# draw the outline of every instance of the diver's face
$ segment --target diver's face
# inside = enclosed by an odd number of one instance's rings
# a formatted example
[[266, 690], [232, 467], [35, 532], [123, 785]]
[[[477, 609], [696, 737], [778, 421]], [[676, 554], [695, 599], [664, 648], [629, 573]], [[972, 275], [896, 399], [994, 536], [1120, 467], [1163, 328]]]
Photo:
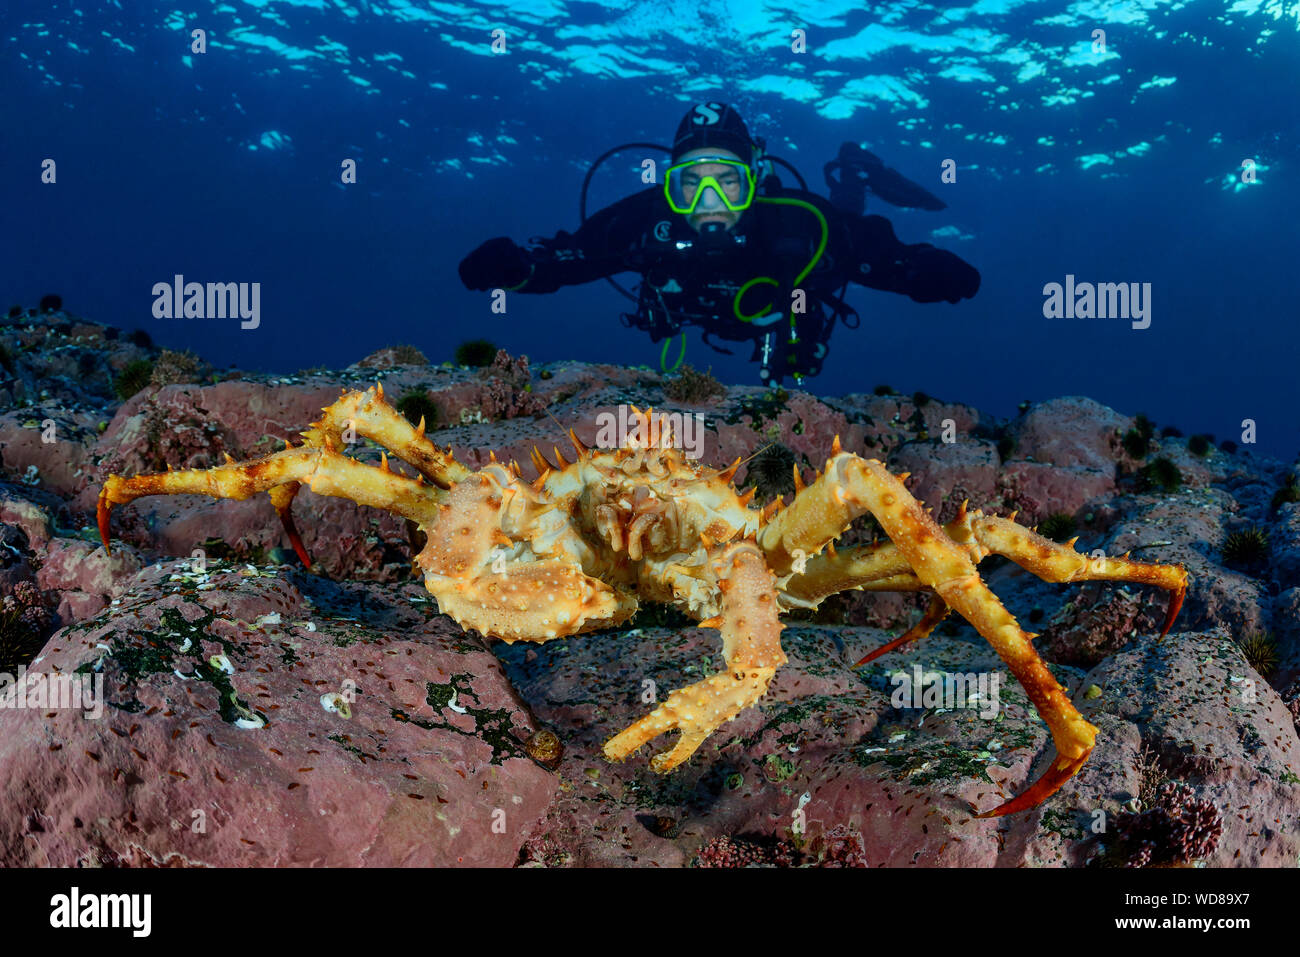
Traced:
[[[747, 186], [744, 174], [733, 167], [723, 164], [704, 163], [685, 172], [683, 178], [684, 194], [689, 201], [694, 195], [693, 185], [707, 176], [713, 176], [728, 194], [728, 198], [735, 202], [741, 198]], [[721, 222], [727, 231], [735, 227], [745, 210], [729, 210], [711, 186], [705, 188], [694, 213], [687, 215], [687, 223], [699, 232], [707, 222]], [[703, 156], [719, 156], [744, 162], [741, 157], [730, 151], [713, 147], [706, 147], [687, 152], [677, 159], [678, 163]]]

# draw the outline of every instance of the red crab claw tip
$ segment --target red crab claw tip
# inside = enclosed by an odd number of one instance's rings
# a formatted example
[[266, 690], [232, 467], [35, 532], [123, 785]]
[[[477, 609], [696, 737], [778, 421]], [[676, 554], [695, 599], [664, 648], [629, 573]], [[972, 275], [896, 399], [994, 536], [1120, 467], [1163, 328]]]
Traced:
[[[853, 668], [859, 667], [910, 642], [919, 639], [930, 632], [926, 625], [926, 618], [923, 617], [921, 621], [907, 630], [904, 634], [869, 653], [856, 663]], [[930, 623], [929, 628], [933, 627], [938, 621]]]
[[297, 530], [289, 507], [277, 508], [280, 519], [295, 552], [305, 568], [310, 569], [312, 566], [312, 562]]
[[920, 636], [913, 635], [911, 629], [907, 633], [891, 641], [869, 653], [851, 667], [856, 668], [861, 666], [898, 648]]
[[974, 815], [979, 818], [990, 818], [1003, 816], [1032, 808], [1040, 804], [1062, 787], [1082, 766], [1093, 750], [1089, 748], [1083, 755], [1072, 761], [1063, 762], [1058, 756], [1050, 767], [1029, 789], [1005, 803], [988, 811]]
[[886, 648], [882, 647], [872, 652], [865, 656], [853, 665], [852, 668], [858, 668], [865, 664], [886, 653]]
[[110, 515], [111, 505], [107, 500], [106, 494], [102, 490], [97, 503], [97, 522], [100, 535], [106, 554], [111, 553], [110, 542]]
[[1178, 615], [1184, 600], [1187, 589], [1186, 585], [1172, 593], [1166, 619], [1161, 634], [1162, 639], [1170, 631]]

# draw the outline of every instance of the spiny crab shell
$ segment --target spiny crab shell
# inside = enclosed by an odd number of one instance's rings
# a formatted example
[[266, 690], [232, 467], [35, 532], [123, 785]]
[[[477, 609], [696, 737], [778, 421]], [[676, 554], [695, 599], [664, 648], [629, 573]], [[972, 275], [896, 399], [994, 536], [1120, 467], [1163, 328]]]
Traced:
[[[730, 482], [740, 461], [727, 470], [702, 469], [673, 447], [624, 447], [613, 450], [589, 450], [570, 432], [578, 455], [570, 462], [554, 448], [555, 465], [534, 448], [533, 461], [540, 473], [535, 482], [524, 481], [516, 464], [491, 463], [450, 489], [450, 501], [439, 508], [443, 522], [456, 515], [455, 527], [440, 527], [416, 559], [442, 609], [462, 625], [504, 640], [545, 640], [605, 628], [631, 617], [641, 601], [670, 603], [697, 620], [719, 615], [721, 593], [709, 566], [710, 550], [735, 539], [750, 540], [779, 508], [779, 500], [763, 512], [750, 508], [754, 490], [739, 495]], [[537, 621], [529, 590], [542, 592], [555, 617]], [[533, 570], [504, 586], [499, 579], [503, 567]], [[585, 574], [615, 588], [601, 593], [580, 581]], [[785, 608], [797, 602], [779, 591]]]

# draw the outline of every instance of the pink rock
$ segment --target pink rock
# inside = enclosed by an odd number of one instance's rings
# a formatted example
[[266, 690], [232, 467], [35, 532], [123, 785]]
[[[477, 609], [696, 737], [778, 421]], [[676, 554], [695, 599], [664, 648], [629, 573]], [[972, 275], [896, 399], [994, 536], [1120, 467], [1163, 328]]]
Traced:
[[[951, 443], [935, 442], [913, 442], [899, 447], [890, 457], [889, 464], [892, 471], [912, 473], [907, 483], [909, 490], [939, 517], [946, 503], [952, 500], [952, 508], [947, 511], [954, 514], [962, 500], [969, 499], [971, 509], [990, 509], [1001, 503], [997, 485], [999, 462], [995, 443], [975, 439], [968, 439]], [[939, 520], [949, 520], [952, 515], [945, 513]]]
[[[743, 833], [790, 839], [797, 809], [810, 839], [840, 829], [862, 836], [868, 866], [951, 866], [1079, 865], [1100, 851], [1101, 841], [1087, 828], [1097, 808], [1113, 815], [1136, 793], [1143, 726], [1114, 715], [1117, 705], [1154, 708], [1167, 716], [1187, 712], [1225, 725], [1224, 742], [1246, 722], [1279, 738], [1278, 775], [1291, 766], [1300, 742], [1271, 725], [1272, 703], [1243, 716], [1197, 683], [1161, 683], [1154, 698], [1149, 677], [1135, 671], [1120, 681], [1095, 677], [1067, 679], [1072, 690], [1095, 680], [1105, 691], [1100, 699], [1075, 699], [1102, 731], [1099, 745], [1082, 772], [1046, 805], [996, 823], [972, 818], [971, 807], [988, 808], [1017, 792], [1044, 771], [1053, 752], [1042, 725], [1016, 705], [1020, 695], [1004, 692], [1000, 722], [981, 722], [975, 713], [896, 710], [890, 706], [888, 672], [917, 664], [951, 673], [999, 673], [1015, 687], [987, 646], [931, 636], [922, 647], [885, 656], [854, 677], [847, 665], [885, 638], [869, 629], [835, 629], [842, 651], [824, 629], [790, 626], [782, 637], [790, 661], [756, 712], [746, 712], [711, 737], [675, 780], [653, 775], [641, 753], [614, 767], [602, 763], [596, 753], [602, 740], [649, 710], [639, 695], [652, 674], [659, 701], [673, 688], [705, 677], [711, 667], [682, 669], [715, 651], [717, 643], [693, 628], [679, 636], [659, 632], [616, 640], [572, 639], [568, 648], [508, 649], [516, 684], [539, 718], [567, 738], [561, 776], [597, 782], [599, 801], [582, 790], [557, 794], [545, 823], [524, 851], [529, 859], [576, 864], [679, 865], [716, 837]], [[1265, 863], [1289, 859], [1295, 835], [1274, 849], [1264, 837], [1234, 830], [1231, 848], [1213, 860], [1227, 864], [1236, 849], [1248, 844], [1250, 860]], [[1190, 777], [1200, 793], [1212, 793], [1226, 812], [1239, 796], [1261, 793], [1255, 782], [1215, 775], [1212, 785]], [[1297, 799], [1275, 784], [1269, 810], [1280, 821], [1295, 813]], [[1206, 647], [1193, 634], [1186, 645], [1187, 662], [1205, 655]], [[590, 834], [622, 834], [620, 844], [588, 840]], [[690, 796], [709, 795], [702, 807]]]
[[1268, 609], [1269, 597], [1262, 582], [1218, 563], [1218, 550], [1200, 543], [1221, 542], [1224, 536], [1223, 525], [1226, 517], [1235, 507], [1230, 496], [1217, 488], [1166, 496], [1139, 496], [1138, 500], [1148, 503], [1141, 513], [1132, 515], [1111, 528], [1112, 540], [1105, 550], [1108, 555], [1121, 555], [1132, 550], [1132, 558], [1142, 561], [1179, 564], [1188, 570], [1190, 586], [1176, 629], [1202, 630], [1220, 626], [1239, 639], [1251, 633], [1270, 630]]
[[[10, 481], [28, 481], [30, 475], [42, 487], [61, 495], [70, 495], [81, 487], [83, 469], [88, 465], [89, 453], [84, 433], [67, 421], [60, 422], [35, 409], [0, 414], [0, 468]], [[54, 421], [53, 442], [44, 442], [44, 422]]]
[[1279, 664], [1271, 680], [1276, 688], [1286, 688], [1300, 678], [1300, 586], [1282, 592], [1275, 599], [1272, 606], [1274, 626], [1274, 636], [1279, 650]]
[[37, 584], [44, 591], [77, 591], [94, 595], [111, 597], [121, 594], [127, 580], [141, 568], [141, 561], [129, 550], [115, 550], [112, 555], [106, 555], [102, 546], [78, 539], [54, 539], [44, 553], [42, 565], [37, 574]]
[[1078, 467], [1060, 466], [1038, 462], [1012, 460], [1005, 464], [998, 479], [1003, 496], [1010, 506], [1019, 508], [1024, 515], [1024, 523], [1037, 522], [1057, 512], [1073, 515], [1089, 502], [1112, 495], [1115, 491], [1114, 470], [1100, 470]]
[[39, 548], [45, 544], [51, 536], [51, 521], [47, 510], [29, 498], [16, 486], [0, 485], [0, 523], [16, 526], [24, 532], [32, 548]]
[[1131, 644], [1140, 633], [1157, 632], [1163, 624], [1170, 596], [1158, 589], [1132, 590], [1110, 583], [1088, 582], [1042, 630], [1042, 635], [1035, 643], [1036, 650], [1048, 660], [1078, 665], [1094, 665]]
[[1287, 589], [1300, 586], [1300, 504], [1291, 503], [1282, 505], [1279, 509], [1276, 523], [1270, 532], [1271, 559], [1270, 563], [1273, 576], [1282, 588]]
[[70, 624], [86, 620], [96, 615], [106, 607], [108, 603], [103, 594], [93, 594], [81, 591], [62, 591], [58, 597], [57, 615], [60, 621], [66, 624]]
[[[262, 496], [242, 501], [214, 500], [199, 496], [151, 496], [112, 510], [113, 537], [142, 549], [178, 559], [189, 559], [198, 548], [210, 557], [230, 557], [261, 562], [297, 564], [287, 535], [268, 497]], [[293, 503], [295, 522], [311, 560], [330, 576], [366, 579], [403, 577], [411, 562], [408, 533], [403, 519], [360, 506], [344, 499], [318, 496], [303, 488]]]
[[[285, 580], [214, 569], [209, 592], [175, 587], [160, 569], [147, 569], [136, 581], [122, 611], [50, 639], [39, 666], [47, 674], [101, 661], [107, 706], [98, 720], [86, 720], [80, 711], [25, 708], [0, 711], [0, 791], [5, 806], [26, 810], [0, 816], [0, 861], [7, 866], [199, 865], [204, 866], [510, 866], [555, 794], [559, 780], [522, 754], [529, 721], [492, 657], [441, 619], [405, 601], [419, 591], [408, 586], [392, 605], [358, 607], [317, 608]], [[352, 695], [346, 715], [331, 697], [323, 707], [322, 695]], [[32, 820], [40, 821], [40, 841], [31, 839]]]
[[[1271, 523], [1275, 566], [1254, 578], [1221, 567], [1218, 552], [1225, 528], [1257, 513], [1276, 485], [1275, 467], [1218, 452], [1196, 460], [1178, 439], [1159, 443], [1185, 474], [1178, 495], [1118, 493], [1115, 470], [1137, 468], [1118, 445], [1131, 420], [1086, 398], [1039, 403], [1017, 424], [1014, 457], [1001, 466], [990, 437], [998, 423], [968, 406], [896, 396], [820, 397], [796, 390], [781, 397], [741, 385], [701, 404], [666, 401], [664, 377], [643, 369], [555, 362], [545, 378], [508, 358], [496, 373], [394, 363], [403, 357], [389, 350], [350, 370], [149, 389], [121, 407], [102, 437], [91, 426], [109, 407], [79, 417], [69, 472], [41, 458], [41, 486], [0, 486], [0, 521], [25, 530], [42, 586], [77, 625], [55, 635], [38, 666], [69, 671], [101, 659], [113, 706], [99, 722], [47, 709], [0, 711], [0, 801], [32, 812], [0, 816], [0, 864], [588, 864], [687, 866], [707, 847], [750, 833], [796, 848], [806, 862], [852, 844], [848, 857], [868, 865], [1055, 866], [1086, 863], [1104, 843], [1087, 828], [1099, 809], [1111, 819], [1141, 787], [1142, 745], [1157, 746], [1167, 768], [1236, 817], [1210, 863], [1233, 865], [1295, 861], [1293, 778], [1298, 743], [1263, 682], [1226, 640], [1271, 628], [1284, 660], [1274, 681], [1300, 677], [1300, 599], [1295, 598], [1300, 536], [1284, 511]], [[943, 522], [963, 497], [987, 511], [1021, 508], [1025, 525], [1060, 511], [1078, 515], [1089, 547], [1187, 566], [1193, 585], [1173, 636], [1158, 644], [1151, 637], [1168, 595], [1148, 587], [1044, 585], [1013, 566], [988, 573], [1016, 615], [1074, 597], [1076, 614], [1057, 617], [1039, 644], [1051, 656], [1099, 665], [1089, 674], [1057, 663], [1053, 669], [1102, 734], [1086, 768], [1045, 806], [995, 822], [970, 816], [1024, 789], [1052, 760], [1047, 733], [1008, 676], [999, 723], [966, 712], [892, 708], [889, 672], [910, 667], [1006, 675], [990, 648], [945, 630], [856, 671], [849, 665], [917, 619], [925, 595], [854, 593], [826, 603], [822, 625], [788, 619], [782, 642], [790, 659], [765, 700], [713, 735], [687, 765], [666, 778], [648, 771], [648, 747], [621, 766], [603, 761], [601, 744], [647, 711], [646, 681], [662, 696], [720, 666], [716, 631], [641, 628], [536, 646], [484, 646], [439, 615], [419, 585], [405, 580], [412, 554], [406, 525], [392, 516], [303, 491], [293, 506], [299, 530], [324, 576], [274, 564], [292, 558], [268, 498], [150, 497], [113, 510], [114, 537], [166, 562], [145, 568], [129, 545], [117, 545], [111, 562], [91, 543], [59, 536], [53, 520], [89, 523], [103, 477], [259, 457], [284, 446], [345, 389], [366, 388], [380, 377], [390, 400], [424, 392], [442, 413], [429, 436], [472, 468], [515, 458], [530, 477], [532, 446], [571, 457], [568, 429], [593, 446], [599, 417], [623, 404], [704, 415], [700, 462], [720, 468], [778, 441], [792, 449], [807, 481], [825, 462], [836, 434], [845, 449], [888, 461]], [[12, 418], [0, 421], [0, 463], [11, 480], [40, 454]], [[565, 752], [552, 772], [523, 756], [522, 741], [540, 725], [560, 736]], [[46, 370], [75, 398], [71, 376], [83, 359], [54, 340]], [[320, 696], [346, 687], [356, 687], [351, 719], [321, 707]], [[178, 563], [198, 547], [209, 553], [206, 578]], [[268, 721], [261, 729], [235, 726], [241, 708]], [[1237, 701], [1243, 680], [1255, 682], [1256, 701]], [[864, 520], [840, 544], [870, 539]], [[235, 669], [225, 678], [209, 662], [221, 654]], [[134, 353], [121, 347], [107, 360], [118, 369]], [[357, 446], [349, 453], [376, 463], [377, 450]], [[461, 425], [462, 410], [490, 420]]]
[[918, 408], [913, 398], [899, 395], [878, 396], [871, 394], [855, 393], [832, 400], [837, 407], [851, 410], [865, 416], [864, 429], [866, 443], [873, 457], [884, 460], [901, 444], [914, 439], [941, 439], [950, 424], [959, 441], [970, 439], [983, 420], [978, 410], [966, 405], [931, 400]]
[[1075, 467], [1113, 473], [1115, 464], [1123, 454], [1119, 439], [1132, 425], [1132, 420], [1089, 398], [1077, 396], [1069, 396], [1038, 403], [1031, 407], [1013, 428], [1016, 443], [1013, 455], [1015, 459], [1027, 459], [1058, 466]]
[[[1209, 866], [1291, 866], [1300, 852], [1300, 836], [1294, 826], [1298, 808], [1294, 779], [1300, 771], [1300, 742], [1285, 704], [1269, 684], [1257, 679], [1232, 640], [1221, 633], [1179, 633], [1175, 641], [1144, 638], [1138, 646], [1109, 658], [1086, 676], [1084, 684], [1096, 684], [1103, 692], [1093, 705], [1136, 725], [1142, 737], [1160, 756], [1171, 777], [1195, 784], [1198, 796], [1211, 798], [1222, 815], [1224, 832], [1216, 852], [1206, 861]], [[1140, 687], [1159, 691], [1141, 693]]]
[[424, 366], [430, 364], [428, 358], [416, 347], [408, 345], [397, 347], [385, 347], [373, 352], [349, 367], [353, 369], [379, 369], [384, 370], [401, 365], [415, 365]]
[[[1212, 484], [1226, 480], [1239, 466], [1240, 460], [1213, 448], [1204, 456], [1197, 456], [1188, 451], [1186, 438], [1171, 437], [1159, 440], [1158, 448], [1150, 453], [1144, 461], [1148, 463], [1158, 457], [1168, 458], [1178, 469], [1182, 488], [1209, 488]], [[1134, 468], [1140, 468], [1143, 463], [1134, 463]]]

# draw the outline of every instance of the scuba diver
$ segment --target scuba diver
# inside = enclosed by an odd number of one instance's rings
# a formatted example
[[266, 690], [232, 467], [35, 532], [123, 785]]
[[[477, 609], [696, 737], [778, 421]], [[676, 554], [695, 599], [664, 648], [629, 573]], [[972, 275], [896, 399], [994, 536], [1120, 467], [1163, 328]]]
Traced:
[[[856, 329], [859, 316], [842, 298], [850, 280], [873, 289], [906, 294], [916, 302], [957, 301], [975, 296], [981, 282], [978, 271], [958, 256], [927, 243], [903, 245], [884, 216], [864, 214], [866, 190], [894, 205], [936, 210], [947, 205], [857, 145], [846, 141], [824, 172], [830, 191], [830, 201], [811, 192], [796, 168], [765, 152], [763, 141], [753, 141], [739, 113], [723, 103], [694, 105], [679, 124], [671, 150], [655, 144], [632, 143], [605, 152], [586, 174], [580, 207], [583, 222], [575, 234], [561, 230], [552, 240], [534, 236], [525, 250], [504, 236], [486, 241], [459, 263], [459, 274], [467, 289], [548, 293], [565, 286], [606, 278], [638, 307], [621, 317], [624, 325], [648, 332], [654, 343], [666, 338], [660, 360], [665, 372], [670, 342], [687, 324], [703, 327], [705, 344], [730, 355], [711, 339], [753, 343], [752, 361], [761, 361], [760, 379], [775, 387], [788, 375], [798, 382], [821, 371], [836, 318]], [[672, 154], [663, 184], [649, 187], [586, 217], [586, 190], [597, 167], [612, 154], [631, 148], [661, 149]], [[636, 296], [609, 278], [629, 269], [643, 276]], [[788, 168], [803, 188], [785, 188], [775, 173], [774, 162]], [[672, 370], [685, 358], [685, 333], [681, 334], [681, 352]]]

